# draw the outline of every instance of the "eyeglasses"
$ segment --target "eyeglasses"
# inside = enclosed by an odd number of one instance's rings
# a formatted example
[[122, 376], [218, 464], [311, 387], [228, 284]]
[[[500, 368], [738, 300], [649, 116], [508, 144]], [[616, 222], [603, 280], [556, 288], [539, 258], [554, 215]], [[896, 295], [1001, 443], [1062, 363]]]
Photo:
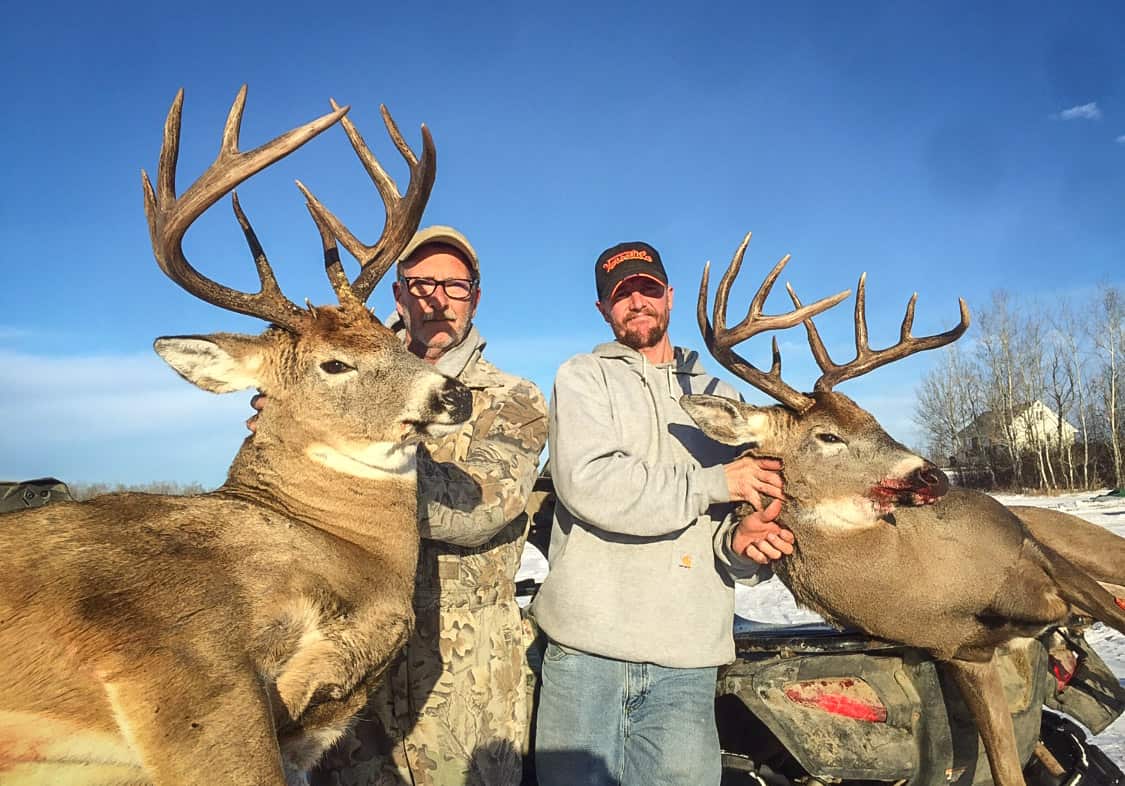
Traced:
[[428, 297], [433, 295], [439, 284], [447, 297], [453, 300], [466, 301], [470, 299], [477, 284], [476, 280], [455, 278], [445, 279], [437, 279], [425, 277], [411, 277], [399, 276], [399, 281], [413, 297]]

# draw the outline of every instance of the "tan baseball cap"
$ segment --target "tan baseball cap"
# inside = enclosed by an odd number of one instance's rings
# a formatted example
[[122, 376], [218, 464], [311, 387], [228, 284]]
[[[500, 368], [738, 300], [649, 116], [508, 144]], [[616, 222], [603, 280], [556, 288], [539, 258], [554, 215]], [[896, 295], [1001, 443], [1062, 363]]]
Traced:
[[435, 225], [418, 230], [400, 256], [398, 262], [401, 263], [410, 258], [418, 248], [430, 244], [442, 244], [451, 246], [459, 251], [469, 262], [473, 276], [476, 280], [480, 280], [480, 270], [478, 256], [473, 247], [466, 237], [457, 230], [449, 226], [439, 225]]

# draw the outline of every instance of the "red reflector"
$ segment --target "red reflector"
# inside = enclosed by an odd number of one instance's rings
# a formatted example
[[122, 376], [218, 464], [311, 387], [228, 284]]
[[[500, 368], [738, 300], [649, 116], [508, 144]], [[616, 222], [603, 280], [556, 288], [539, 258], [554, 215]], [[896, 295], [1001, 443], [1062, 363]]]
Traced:
[[1064, 691], [1072, 679], [1077, 666], [1077, 657], [1074, 653], [1067, 651], [1063, 651], [1062, 657], [1053, 652], [1049, 658], [1050, 670], [1056, 681], [1058, 692]]
[[867, 722], [887, 722], [887, 710], [873, 689], [864, 681], [852, 678], [841, 679], [810, 680], [786, 685], [784, 691], [787, 698], [791, 701], [802, 706], [821, 710], [839, 716]]
[[1125, 608], [1125, 598], [1115, 597], [1115, 603], [1124, 610]]

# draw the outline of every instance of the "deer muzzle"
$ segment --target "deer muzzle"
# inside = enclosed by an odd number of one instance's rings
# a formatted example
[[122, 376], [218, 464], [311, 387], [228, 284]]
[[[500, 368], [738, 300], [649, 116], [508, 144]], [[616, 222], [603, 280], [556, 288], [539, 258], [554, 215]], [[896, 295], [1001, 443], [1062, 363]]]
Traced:
[[446, 424], [459, 424], [465, 422], [472, 413], [472, 395], [469, 388], [454, 378], [447, 378], [441, 387], [433, 394], [431, 406], [434, 413], [436, 422]]
[[946, 494], [950, 488], [947, 476], [933, 463], [927, 461], [904, 477], [887, 479], [872, 489], [873, 496], [881, 502], [894, 505], [917, 506], [933, 504]]

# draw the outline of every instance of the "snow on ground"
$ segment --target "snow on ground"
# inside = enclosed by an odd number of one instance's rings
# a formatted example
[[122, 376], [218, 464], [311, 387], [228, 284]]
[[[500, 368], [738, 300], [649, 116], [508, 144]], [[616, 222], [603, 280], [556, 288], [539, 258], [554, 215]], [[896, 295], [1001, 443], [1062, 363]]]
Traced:
[[[1048, 497], [1016, 495], [994, 495], [1003, 503], [1054, 508], [1083, 518], [1125, 537], [1125, 498], [1106, 496], [1105, 490]], [[820, 621], [819, 615], [797, 607], [790, 593], [777, 579], [752, 587], [736, 586], [736, 612], [743, 617], [766, 622], [785, 623]], [[1085, 636], [1109, 667], [1125, 685], [1125, 637], [1098, 622]], [[1093, 739], [1120, 767], [1125, 768], [1125, 715]], [[526, 550], [519, 578], [532, 577], [542, 578], [547, 572], [546, 560], [530, 545]]]

